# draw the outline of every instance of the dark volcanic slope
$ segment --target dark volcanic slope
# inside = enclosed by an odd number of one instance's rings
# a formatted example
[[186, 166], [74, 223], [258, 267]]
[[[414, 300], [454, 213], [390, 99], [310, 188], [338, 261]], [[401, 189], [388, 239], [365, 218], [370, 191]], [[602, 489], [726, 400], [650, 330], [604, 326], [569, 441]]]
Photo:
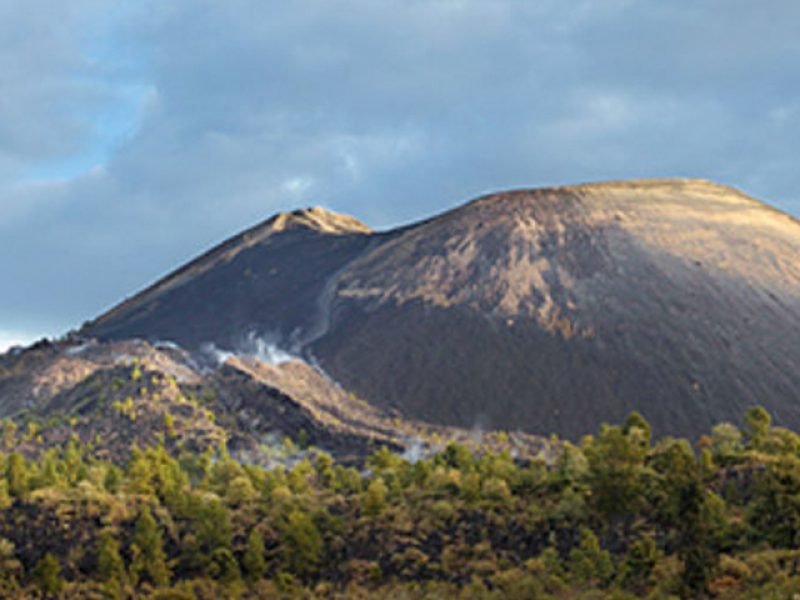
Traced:
[[227, 241], [125, 302], [85, 327], [84, 332], [102, 339], [148, 338], [152, 340], [170, 340], [195, 349], [210, 341], [223, 348], [233, 348], [252, 332], [265, 332], [298, 347], [321, 326], [320, 302], [329, 294], [325, 287], [330, 277], [358, 256], [373, 243], [369, 228], [352, 218], [315, 208], [287, 214], [281, 214]]
[[280, 216], [206, 256], [89, 325], [83, 333], [104, 338], [139, 336], [172, 340], [193, 349], [208, 341], [228, 348], [250, 330], [279, 337], [296, 350], [315, 357], [344, 386], [376, 404], [434, 422], [470, 426], [474, 424], [575, 437], [595, 429], [599, 422], [620, 420], [632, 409], [640, 410], [661, 433], [694, 435], [720, 419], [737, 420], [745, 407], [758, 402], [770, 410], [778, 422], [800, 427], [800, 255], [800, 223], [734, 190], [704, 181], [653, 180], [510, 192], [485, 197], [429, 221], [389, 233], [372, 234], [352, 220], [317, 209]]

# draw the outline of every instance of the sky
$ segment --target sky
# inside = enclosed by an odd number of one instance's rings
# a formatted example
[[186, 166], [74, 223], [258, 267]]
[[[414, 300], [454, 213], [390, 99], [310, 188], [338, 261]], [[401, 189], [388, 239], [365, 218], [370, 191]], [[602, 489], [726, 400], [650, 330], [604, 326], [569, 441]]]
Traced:
[[0, 348], [73, 329], [220, 241], [280, 211], [315, 205], [354, 215], [378, 230], [424, 218], [491, 191], [610, 179], [675, 176], [705, 178], [732, 185], [795, 216], [800, 216], [800, 35], [800, 3], [795, 0], [571, 0], [189, 0], [118, 2], [99, 0], [0, 0]]

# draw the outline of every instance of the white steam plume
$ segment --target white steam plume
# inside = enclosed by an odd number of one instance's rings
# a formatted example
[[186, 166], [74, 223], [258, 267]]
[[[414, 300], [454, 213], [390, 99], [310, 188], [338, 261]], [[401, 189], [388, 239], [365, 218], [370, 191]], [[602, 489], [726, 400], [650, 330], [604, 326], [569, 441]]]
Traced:
[[233, 356], [255, 358], [263, 362], [273, 365], [278, 365], [291, 360], [303, 360], [302, 358], [280, 348], [276, 336], [266, 335], [260, 335], [252, 330], [239, 341], [232, 350], [219, 348], [212, 342], [204, 343], [201, 347], [203, 354], [214, 361], [215, 366], [220, 366]]
[[233, 352], [220, 349], [212, 342], [202, 343], [201, 350], [203, 354], [214, 361], [214, 366], [218, 367], [225, 363], [227, 360], [235, 355]]
[[418, 438], [414, 438], [409, 445], [401, 455], [401, 458], [412, 464], [417, 462], [430, 456], [433, 452], [430, 447], [428, 447]]
[[277, 365], [292, 360], [302, 360], [301, 358], [281, 349], [273, 336], [260, 336], [253, 332], [249, 332], [245, 338], [243, 344], [236, 349], [236, 354], [241, 355], [254, 357], [262, 361], [272, 365]]

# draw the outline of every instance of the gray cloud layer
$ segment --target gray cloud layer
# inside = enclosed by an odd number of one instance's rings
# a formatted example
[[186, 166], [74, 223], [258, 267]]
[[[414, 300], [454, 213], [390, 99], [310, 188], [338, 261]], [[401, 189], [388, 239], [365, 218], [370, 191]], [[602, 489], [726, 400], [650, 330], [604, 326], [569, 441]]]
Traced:
[[0, 210], [0, 330], [56, 333], [87, 319], [215, 242], [279, 210], [315, 203], [356, 215], [375, 227], [388, 226], [427, 216], [490, 190], [602, 179], [656, 176], [704, 177], [735, 185], [796, 215], [800, 214], [799, 172], [792, 161], [800, 146], [799, 3], [791, 1], [648, 1], [384, 0], [210, 1], [142, 2], [131, 8], [94, 0], [0, 2]]

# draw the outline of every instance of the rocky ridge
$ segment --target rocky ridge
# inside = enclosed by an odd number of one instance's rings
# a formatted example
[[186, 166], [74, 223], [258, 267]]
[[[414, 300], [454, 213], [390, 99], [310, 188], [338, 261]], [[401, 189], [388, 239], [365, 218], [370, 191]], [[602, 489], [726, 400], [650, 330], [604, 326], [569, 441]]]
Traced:
[[[297, 358], [270, 365], [254, 355], [227, 355], [221, 363], [198, 362], [175, 344], [152, 345], [142, 340], [106, 343], [93, 340], [67, 340], [40, 343], [30, 348], [0, 357], [0, 413], [13, 428], [22, 427], [27, 433], [14, 449], [32, 456], [74, 438], [92, 447], [96, 457], [124, 464], [134, 446], [144, 448], [161, 442], [176, 453], [214, 451], [224, 445], [240, 461], [270, 466], [277, 462], [291, 463], [313, 452], [325, 451], [344, 464], [359, 464], [376, 449], [385, 447], [413, 458], [442, 449], [449, 441], [458, 441], [478, 451], [508, 447], [521, 457], [540, 456], [550, 461], [555, 448], [546, 440], [523, 434], [498, 437], [497, 433], [461, 430], [402, 419], [376, 408], [348, 393], [316, 368]], [[300, 440], [302, 448], [286, 448], [286, 440]]]

